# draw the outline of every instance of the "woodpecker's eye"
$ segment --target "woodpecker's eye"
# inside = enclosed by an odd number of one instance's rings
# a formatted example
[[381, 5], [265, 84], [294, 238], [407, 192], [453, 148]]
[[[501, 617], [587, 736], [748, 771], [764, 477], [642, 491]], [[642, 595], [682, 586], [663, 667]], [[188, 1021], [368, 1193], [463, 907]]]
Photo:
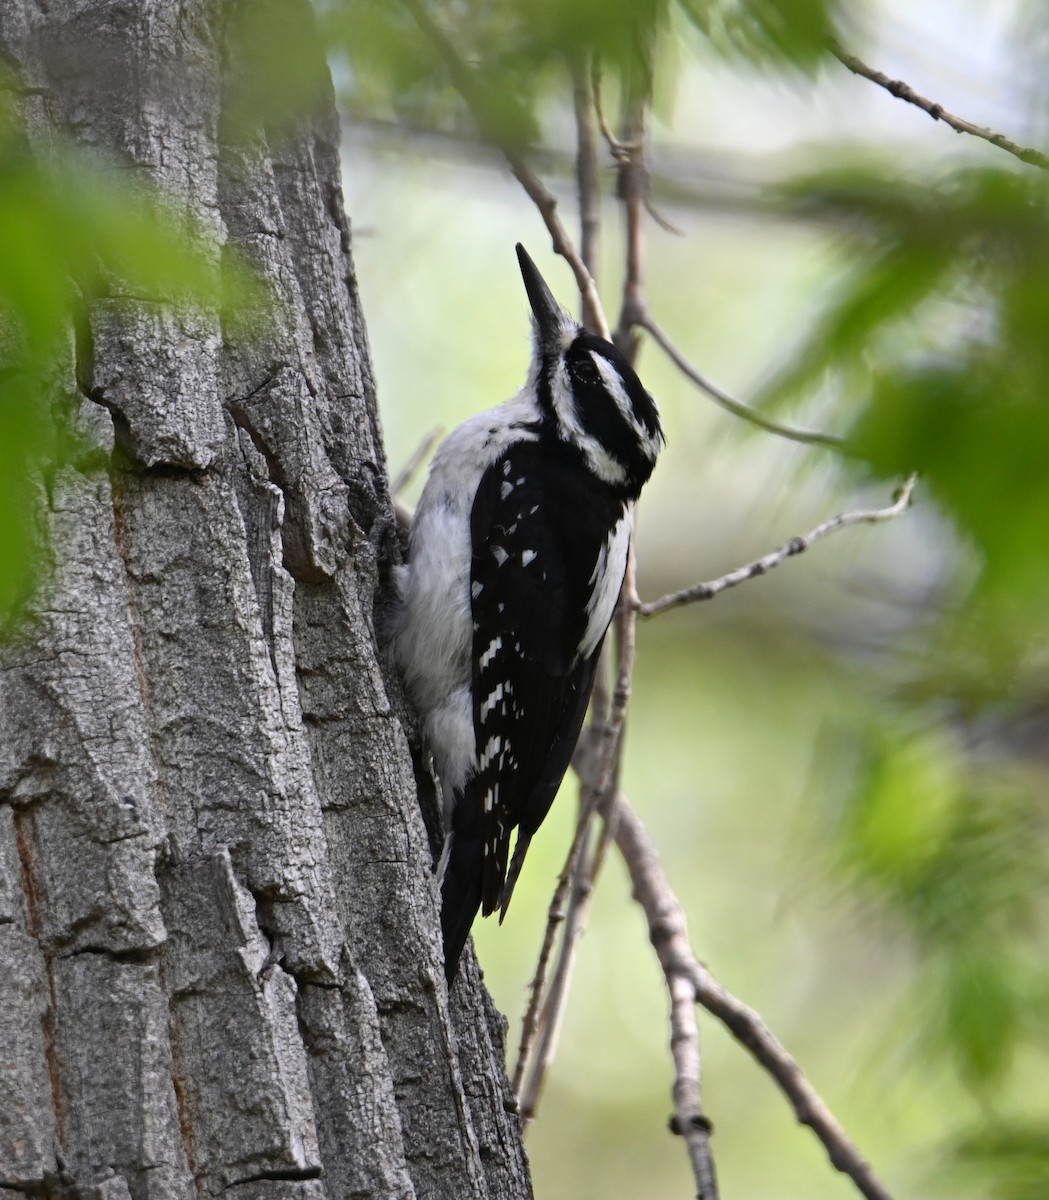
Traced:
[[600, 373], [590, 354], [586, 355], [572, 361], [570, 365], [573, 376], [581, 382], [590, 384], [597, 383], [600, 378]]

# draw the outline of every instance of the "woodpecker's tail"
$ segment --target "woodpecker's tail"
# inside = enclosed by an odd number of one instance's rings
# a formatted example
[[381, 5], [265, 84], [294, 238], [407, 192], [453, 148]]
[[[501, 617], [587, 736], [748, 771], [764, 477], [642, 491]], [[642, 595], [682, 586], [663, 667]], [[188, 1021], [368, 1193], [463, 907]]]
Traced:
[[513, 856], [508, 869], [499, 902], [499, 923], [501, 924], [504, 919], [523, 864], [524, 858], [531, 840], [531, 834], [527, 835], [519, 829]]
[[447, 862], [442, 883], [442, 902], [441, 917], [446, 977], [450, 985], [454, 981], [460, 957], [480, 906], [482, 897], [483, 841], [480, 828], [473, 828], [465, 811], [466, 803], [459, 797], [453, 817], [450, 848], [446, 846]]

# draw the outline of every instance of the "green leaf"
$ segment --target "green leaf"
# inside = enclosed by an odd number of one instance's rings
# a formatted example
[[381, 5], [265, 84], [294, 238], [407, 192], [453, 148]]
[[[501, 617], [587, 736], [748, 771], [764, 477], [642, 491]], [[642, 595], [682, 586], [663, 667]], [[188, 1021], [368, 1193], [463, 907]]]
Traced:
[[1000, 1118], [987, 1120], [975, 1131], [959, 1140], [953, 1151], [957, 1171], [968, 1187], [975, 1176], [985, 1181], [989, 1196], [997, 1200], [1043, 1200], [1049, 1193], [1049, 1127], [1030, 1124], [1029, 1119], [1019, 1116], [1012, 1122]]
[[680, 0], [681, 8], [692, 24], [704, 34], [714, 49], [728, 58], [741, 58], [761, 65], [792, 68], [811, 73], [828, 53], [829, 44], [835, 32], [837, 5], [833, 0]]
[[959, 1068], [963, 1080], [974, 1089], [981, 1089], [1001, 1082], [1008, 1069], [1019, 1035], [1019, 1002], [1008, 971], [1003, 969], [1002, 947], [978, 943], [952, 947], [946, 963], [944, 985], [943, 1034]]
[[34, 479], [84, 450], [68, 433], [63, 394], [76, 386], [69, 354], [72, 331], [85, 302], [95, 295], [120, 293], [205, 306], [222, 317], [227, 326], [247, 331], [264, 310], [264, 294], [235, 256], [221, 253], [203, 234], [159, 205], [149, 202], [125, 180], [58, 146], [45, 169], [30, 158], [14, 132], [9, 113], [0, 113], [0, 187], [0, 331], [0, 512], [0, 628], [7, 628], [29, 599], [40, 572], [40, 523]]
[[923, 734], [904, 736], [892, 731], [872, 732], [864, 769], [841, 831], [842, 845], [851, 868], [887, 887], [911, 889], [949, 836], [961, 790], [959, 749], [947, 733], [935, 726]]

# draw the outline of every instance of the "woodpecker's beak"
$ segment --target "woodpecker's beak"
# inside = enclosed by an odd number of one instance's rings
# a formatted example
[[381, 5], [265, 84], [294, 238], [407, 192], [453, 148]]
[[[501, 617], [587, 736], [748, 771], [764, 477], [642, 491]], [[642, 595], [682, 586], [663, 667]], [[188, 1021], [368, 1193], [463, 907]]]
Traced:
[[516, 249], [522, 275], [531, 308], [535, 319], [540, 345], [545, 350], [558, 353], [563, 349], [562, 341], [567, 326], [574, 324], [555, 299], [534, 263], [522, 245], [518, 242]]

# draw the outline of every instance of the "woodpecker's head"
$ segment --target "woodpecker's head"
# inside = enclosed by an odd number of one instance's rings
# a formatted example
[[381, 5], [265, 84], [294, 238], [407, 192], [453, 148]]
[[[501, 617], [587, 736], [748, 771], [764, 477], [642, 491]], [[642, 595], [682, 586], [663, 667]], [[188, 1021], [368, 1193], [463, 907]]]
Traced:
[[558, 304], [527, 252], [519, 243], [516, 248], [534, 320], [534, 354], [529, 383], [534, 390], [542, 413], [560, 439], [580, 452], [590, 469], [605, 482], [635, 499], [648, 479], [664, 439], [656, 405], [625, 358], [612, 343], [586, 331]]

